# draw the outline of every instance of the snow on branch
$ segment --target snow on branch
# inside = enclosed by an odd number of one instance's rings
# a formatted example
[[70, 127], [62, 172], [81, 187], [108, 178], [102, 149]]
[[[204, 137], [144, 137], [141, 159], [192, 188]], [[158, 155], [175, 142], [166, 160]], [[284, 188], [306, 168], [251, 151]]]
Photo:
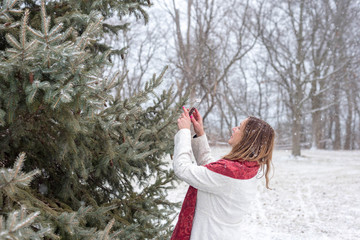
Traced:
[[35, 228], [31, 227], [37, 217], [40, 213], [39, 211], [29, 214], [27, 213], [27, 209], [23, 206], [19, 211], [15, 211], [11, 212], [6, 221], [3, 216], [0, 216], [0, 239], [38, 239], [42, 238], [47, 235], [51, 234], [51, 227], [44, 228], [40, 225], [40, 229], [37, 229], [37, 231], [34, 231]]
[[333, 102], [327, 105], [320, 108], [313, 109], [310, 111], [305, 112], [304, 114], [308, 114], [317, 112], [322, 111], [323, 111], [330, 108], [330, 107], [335, 105], [336, 104], [340, 102], [340, 100]]
[[28, 173], [23, 173], [21, 170], [23, 166], [23, 164], [25, 160], [25, 153], [20, 153], [14, 165], [13, 169], [1, 169], [0, 172], [0, 189], [4, 188], [5, 191], [9, 191], [9, 189], [12, 193], [17, 187], [21, 187], [22, 188], [27, 187], [33, 178], [35, 176], [39, 174], [41, 172], [38, 170], [34, 170]]

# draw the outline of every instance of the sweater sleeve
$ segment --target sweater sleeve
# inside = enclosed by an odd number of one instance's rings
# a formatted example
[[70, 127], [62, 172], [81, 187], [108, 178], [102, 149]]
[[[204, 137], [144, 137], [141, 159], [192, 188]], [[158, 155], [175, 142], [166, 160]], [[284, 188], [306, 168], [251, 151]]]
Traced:
[[192, 153], [191, 144], [191, 135], [189, 129], [181, 129], [175, 136], [175, 146], [174, 153], [173, 164], [175, 175], [195, 188], [207, 192], [217, 194], [223, 194], [229, 192], [229, 187], [232, 187], [229, 184], [229, 178], [220, 174], [214, 172], [210, 170], [203, 166], [198, 166], [192, 163], [191, 158]]
[[192, 139], [191, 143], [192, 147], [192, 150], [196, 161], [198, 165], [205, 165], [211, 162], [214, 162], [215, 160], [211, 155], [211, 150], [208, 143], [207, 137], [205, 134], [199, 137], [193, 138]]

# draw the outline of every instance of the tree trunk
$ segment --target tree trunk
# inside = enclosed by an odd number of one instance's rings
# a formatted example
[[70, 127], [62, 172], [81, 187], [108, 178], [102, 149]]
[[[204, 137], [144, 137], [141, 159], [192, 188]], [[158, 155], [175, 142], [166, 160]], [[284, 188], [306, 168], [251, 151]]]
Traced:
[[348, 112], [346, 122], [346, 131], [344, 149], [346, 150], [350, 150], [352, 149], [351, 144], [352, 146], [352, 138], [353, 134], [352, 129], [353, 109], [352, 101], [351, 90], [349, 89], [346, 90], [347, 100]]
[[312, 113], [312, 133], [313, 139], [312, 144], [312, 148], [319, 149], [323, 148], [322, 147], [321, 141], [322, 137], [322, 130], [321, 125], [322, 127], [322, 122], [321, 115], [322, 115], [320, 111], [315, 111], [317, 112]]
[[301, 113], [301, 109], [295, 107], [293, 115], [294, 116], [292, 124], [292, 155], [296, 156], [300, 156], [301, 154]]
[[335, 133], [333, 147], [334, 150], [338, 150], [341, 149], [341, 133], [340, 114], [340, 103], [338, 102], [340, 95], [339, 91], [340, 85], [337, 81], [335, 84], [334, 93], [334, 101], [338, 101], [337, 102], [335, 102], [333, 119], [334, 119], [335, 126], [335, 130], [334, 135]]
[[[321, 93], [317, 93], [317, 81], [315, 80], [312, 83], [310, 94], [311, 95], [312, 113], [312, 147], [313, 149], [317, 149], [321, 148], [322, 130], [321, 125], [322, 127], [322, 120], [321, 115], [322, 117], [322, 113], [320, 110], [322, 102], [322, 95]], [[316, 80], [316, 77], [317, 79], [320, 75], [318, 71], [316, 71], [314, 76]]]

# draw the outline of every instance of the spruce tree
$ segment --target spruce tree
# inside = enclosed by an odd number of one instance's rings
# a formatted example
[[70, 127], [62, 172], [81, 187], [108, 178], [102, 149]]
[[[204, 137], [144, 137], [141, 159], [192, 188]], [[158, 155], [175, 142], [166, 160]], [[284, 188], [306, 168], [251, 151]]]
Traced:
[[[104, 20], [113, 16], [122, 17], [127, 14], [132, 14], [147, 21], [147, 15], [143, 7], [150, 6], [150, 1], [136, 0], [121, 1], [111, 0], [85, 1], [70, 0], [58, 1], [7, 0], [1, 2], [0, 19], [0, 163], [1, 170], [0, 189], [0, 237], [11, 233], [14, 239], [166, 239], [169, 235], [171, 221], [169, 217], [173, 212], [174, 204], [166, 200], [166, 190], [172, 186], [173, 175], [163, 160], [165, 155], [172, 152], [172, 140], [176, 127], [175, 120], [180, 106], [170, 102], [172, 90], [168, 90], [158, 95], [154, 91], [160, 84], [165, 71], [149, 80], [143, 90], [124, 100], [114, 97], [113, 90], [122, 86], [122, 74], [116, 73], [107, 80], [102, 74], [104, 67], [110, 64], [111, 54], [123, 54], [123, 49], [113, 51], [110, 47], [100, 43], [104, 34], [114, 34], [129, 26], [104, 24]], [[23, 155], [17, 155], [25, 151], [27, 158]]]

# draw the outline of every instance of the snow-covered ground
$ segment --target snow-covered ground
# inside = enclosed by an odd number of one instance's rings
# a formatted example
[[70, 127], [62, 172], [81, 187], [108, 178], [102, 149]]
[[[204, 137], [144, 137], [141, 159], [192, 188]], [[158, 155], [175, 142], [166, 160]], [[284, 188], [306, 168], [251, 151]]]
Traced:
[[[248, 223], [244, 228], [242, 239], [281, 240], [304, 240], [308, 239], [315, 240], [328, 239], [351, 240], [360, 239], [360, 151], [333, 151], [310, 150], [302, 152], [303, 157], [293, 158], [288, 151], [275, 151], [273, 158], [275, 172], [270, 184], [271, 190], [266, 189], [263, 179], [258, 181], [258, 193], [255, 200], [253, 213]], [[180, 182], [176, 189], [170, 192], [168, 198], [172, 201], [177, 202], [182, 201], [188, 188], [187, 184]], [[219, 158], [228, 152], [230, 148], [218, 147], [212, 149], [214, 157]]]

